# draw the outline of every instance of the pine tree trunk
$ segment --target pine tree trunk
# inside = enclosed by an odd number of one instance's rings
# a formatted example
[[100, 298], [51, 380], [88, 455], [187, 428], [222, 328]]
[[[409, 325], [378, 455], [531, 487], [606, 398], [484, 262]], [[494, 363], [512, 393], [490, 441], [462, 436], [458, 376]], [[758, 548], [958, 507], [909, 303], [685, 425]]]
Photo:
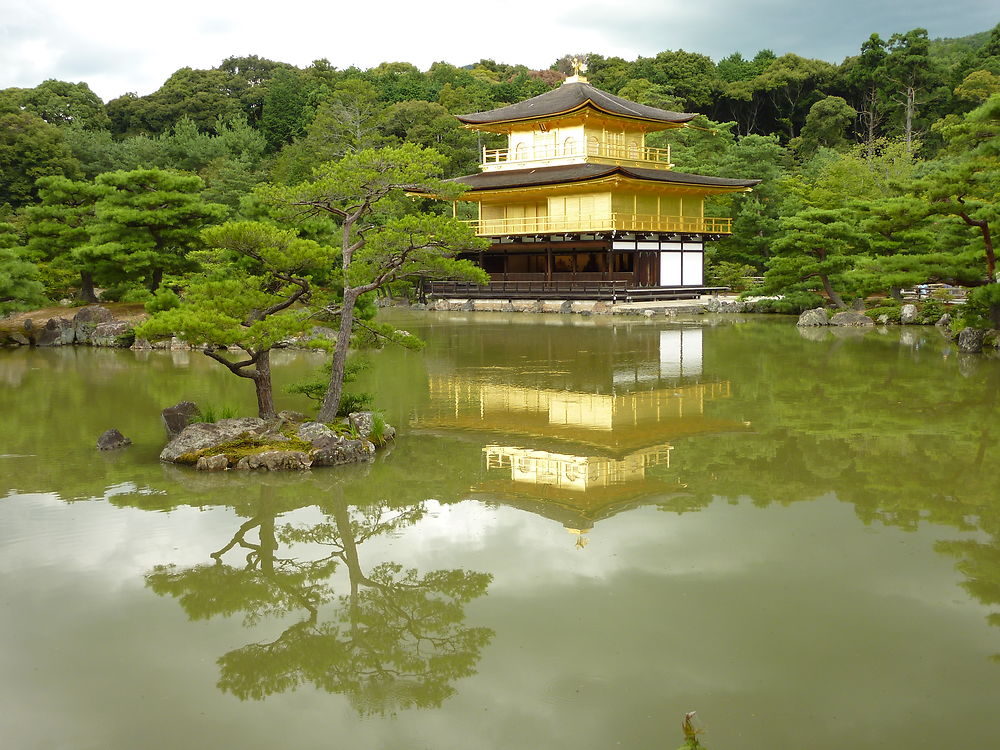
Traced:
[[91, 273], [87, 271], [80, 271], [81, 282], [80, 297], [84, 302], [91, 303], [95, 303], [98, 301], [94, 287], [93, 277]]
[[825, 274], [820, 274], [819, 277], [823, 284], [824, 289], [830, 299], [838, 309], [846, 309], [847, 306], [841, 297], [832, 286], [828, 276]]
[[273, 398], [273, 389], [269, 358], [270, 350], [265, 350], [258, 354], [253, 380], [255, 385], [258, 405], [259, 417], [263, 419], [272, 419], [276, 417], [276, 413]]
[[353, 324], [354, 308], [357, 298], [357, 292], [350, 289], [345, 289], [335, 350], [333, 356], [330, 382], [316, 420], [322, 422], [332, 422], [337, 416], [343, 388], [345, 366]]
[[998, 280], [996, 274], [996, 257], [988, 221], [984, 220], [981, 229], [984, 243], [987, 266], [988, 283], [996, 283]]
[[874, 158], [876, 122], [877, 92], [874, 86], [867, 94], [865, 104], [865, 108], [862, 113], [866, 131], [865, 140], [865, 146], [866, 160], [870, 165]]
[[915, 100], [916, 92], [913, 87], [908, 87], [906, 91], [905, 120], [905, 138], [907, 153], [912, 153], [913, 125], [916, 104]]

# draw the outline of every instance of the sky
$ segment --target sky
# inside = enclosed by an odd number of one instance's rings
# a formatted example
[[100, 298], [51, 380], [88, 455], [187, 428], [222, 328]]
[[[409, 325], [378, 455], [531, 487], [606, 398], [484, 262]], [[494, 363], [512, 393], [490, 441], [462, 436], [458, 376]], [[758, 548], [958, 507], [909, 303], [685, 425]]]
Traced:
[[545, 69], [563, 55], [589, 52], [632, 59], [670, 49], [683, 49], [720, 59], [737, 50], [749, 58], [765, 47], [780, 55], [789, 52], [838, 63], [856, 51], [873, 31], [885, 36], [919, 27], [927, 28], [932, 38], [961, 36], [990, 29], [1000, 20], [997, 0], [823, 0], [636, 0], [624, 5], [602, 0], [545, 3], [534, 0], [507, 0], [501, 3], [447, 0], [373, 0], [347, 3], [334, 0], [300, 0], [296, 3], [250, 3], [233, 0], [175, 0], [169, 3], [139, 3], [129, 0], [0, 0], [0, 87], [32, 87], [49, 78], [86, 83], [106, 101], [127, 92], [149, 95], [180, 67], [213, 68], [230, 56], [256, 55], [303, 67], [323, 57], [339, 68], [354, 66], [365, 68], [392, 61], [411, 62], [425, 71], [436, 60], [464, 66], [484, 58]]

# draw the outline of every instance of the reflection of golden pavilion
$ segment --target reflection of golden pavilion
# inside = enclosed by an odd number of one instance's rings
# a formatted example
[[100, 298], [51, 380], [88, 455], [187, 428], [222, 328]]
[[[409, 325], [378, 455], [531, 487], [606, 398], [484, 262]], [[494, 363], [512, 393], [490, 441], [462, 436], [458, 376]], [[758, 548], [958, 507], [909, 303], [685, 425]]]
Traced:
[[582, 492], [645, 479], [646, 467], [659, 466], [669, 466], [669, 454], [671, 446], [665, 445], [635, 452], [621, 459], [596, 456], [586, 457], [505, 446], [490, 445], [483, 448], [487, 470], [509, 470], [511, 481], [527, 484], [545, 485], [574, 492]]
[[694, 435], [744, 429], [743, 423], [706, 415], [706, 403], [731, 396], [729, 381], [696, 382], [702, 378], [702, 330], [677, 328], [650, 332], [654, 345], [639, 358], [613, 353], [606, 370], [583, 374], [561, 370], [569, 357], [556, 356], [548, 369], [536, 362], [524, 368], [465, 366], [456, 371], [429, 374], [429, 404], [414, 417], [415, 427], [436, 430], [455, 430], [483, 438], [484, 477], [471, 490], [480, 497], [531, 510], [579, 532], [592, 528], [595, 522], [654, 499], [664, 499], [685, 489], [676, 478], [668, 479], [673, 441]]
[[419, 415], [415, 421], [418, 426], [496, 432], [540, 440], [546, 443], [568, 443], [620, 456], [679, 437], [733, 428], [728, 420], [713, 419], [704, 415], [705, 401], [730, 396], [730, 383], [723, 382], [667, 387], [620, 394], [595, 394], [531, 388], [494, 382], [472, 374], [432, 375], [429, 384], [432, 408]]

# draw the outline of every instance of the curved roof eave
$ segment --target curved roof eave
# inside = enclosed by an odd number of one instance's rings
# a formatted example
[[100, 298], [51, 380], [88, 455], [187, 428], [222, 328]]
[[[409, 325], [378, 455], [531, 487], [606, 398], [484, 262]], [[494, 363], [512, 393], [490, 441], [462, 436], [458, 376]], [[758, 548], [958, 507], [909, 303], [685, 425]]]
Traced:
[[562, 85], [530, 99], [493, 110], [456, 116], [459, 121], [469, 126], [484, 125], [494, 125], [561, 116], [575, 112], [588, 106], [613, 116], [654, 123], [683, 124], [697, 117], [697, 113], [681, 113], [664, 110], [623, 99], [594, 87], [588, 83], [576, 82]]
[[544, 186], [591, 181], [605, 178], [619, 174], [625, 177], [645, 182], [714, 188], [750, 188], [760, 183], [761, 179], [740, 179], [716, 177], [662, 170], [585, 163], [532, 169], [495, 171], [453, 178], [447, 181], [464, 184], [474, 192]]

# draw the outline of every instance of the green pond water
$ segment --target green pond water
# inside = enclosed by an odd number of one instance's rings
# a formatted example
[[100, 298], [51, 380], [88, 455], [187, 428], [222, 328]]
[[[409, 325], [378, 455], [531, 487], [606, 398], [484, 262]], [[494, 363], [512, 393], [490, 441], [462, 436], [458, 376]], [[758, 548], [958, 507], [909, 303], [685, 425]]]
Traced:
[[[367, 381], [400, 437], [370, 465], [292, 474], [202, 473], [157, 462], [164, 440], [158, 410], [183, 399], [252, 412], [252, 389], [198, 353], [64, 349], [0, 351], [0, 745], [10, 749], [200, 748], [677, 749], [683, 713], [695, 709], [709, 750], [996, 748], [1000, 739], [1000, 359], [959, 356], [935, 330], [798, 331], [791, 320], [696, 319], [678, 323], [495, 314], [396, 313], [392, 319], [428, 341], [422, 352], [388, 350], [372, 354]], [[279, 391], [320, 363], [316, 353], [280, 353], [274, 365]], [[135, 441], [127, 450], [100, 454], [94, 439], [112, 425]], [[306, 408], [306, 403], [282, 392], [278, 408]]]

